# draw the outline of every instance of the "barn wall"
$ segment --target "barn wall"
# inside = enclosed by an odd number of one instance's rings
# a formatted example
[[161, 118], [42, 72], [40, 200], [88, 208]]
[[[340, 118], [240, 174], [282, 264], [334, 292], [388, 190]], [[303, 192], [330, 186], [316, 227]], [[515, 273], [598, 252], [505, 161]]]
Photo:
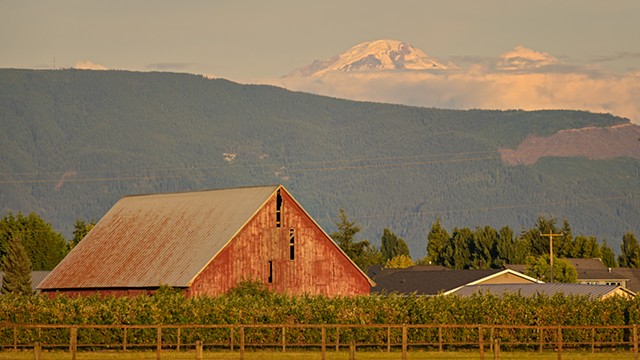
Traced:
[[[331, 296], [369, 294], [370, 284], [367, 279], [293, 200], [285, 191], [281, 190], [282, 201], [281, 226], [276, 228], [276, 194], [259, 211], [256, 215], [195, 279], [189, 289], [185, 290], [186, 296], [209, 295], [219, 295], [233, 288], [241, 281], [251, 279], [263, 282], [273, 291], [290, 294], [320, 294]], [[290, 230], [294, 233], [294, 260], [290, 259]], [[272, 282], [269, 284], [270, 262], [272, 270]]]

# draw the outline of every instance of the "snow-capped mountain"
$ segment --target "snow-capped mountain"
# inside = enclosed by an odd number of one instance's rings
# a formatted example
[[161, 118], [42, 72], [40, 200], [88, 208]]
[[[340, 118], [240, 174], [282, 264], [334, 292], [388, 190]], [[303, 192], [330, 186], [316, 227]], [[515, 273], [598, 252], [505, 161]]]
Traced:
[[340, 54], [324, 61], [317, 60], [305, 67], [299, 68], [291, 72], [286, 76], [294, 76], [317, 77], [333, 72], [350, 72], [384, 70], [441, 70], [458, 69], [456, 65], [452, 63], [444, 64], [431, 57], [421, 50], [405, 42], [393, 40], [377, 40], [359, 44]]

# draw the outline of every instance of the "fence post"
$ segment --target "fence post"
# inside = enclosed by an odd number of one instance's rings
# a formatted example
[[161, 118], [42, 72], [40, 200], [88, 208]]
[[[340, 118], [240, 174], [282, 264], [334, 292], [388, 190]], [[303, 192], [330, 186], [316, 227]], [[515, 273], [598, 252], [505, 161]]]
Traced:
[[123, 351], [126, 351], [127, 349], [127, 327], [126, 324], [123, 328], [123, 333], [124, 331], [123, 338]]
[[538, 329], [539, 347], [539, 353], [542, 353], [543, 349], [543, 331], [542, 327], [539, 327]]
[[494, 351], [493, 347], [494, 345], [494, 328], [493, 325], [490, 329], [490, 351]]
[[356, 348], [354, 340], [351, 340], [350, 344], [349, 345], [349, 359], [351, 360], [355, 360], [356, 356], [355, 355]]
[[233, 353], [234, 347], [234, 327], [230, 327], [230, 349]]
[[561, 360], [562, 358], [562, 340], [563, 342], [562, 335], [562, 330], [561, 326], [558, 326], [557, 334], [557, 338], [558, 356], [558, 360]]
[[72, 360], [76, 360], [77, 340], [77, 327], [74, 326], [70, 328], [70, 339], [69, 350], [71, 353], [71, 358]]
[[338, 327], [336, 327], [336, 341], [335, 345], [336, 351], [337, 353], [339, 350], [339, 344], [340, 328]]
[[407, 330], [407, 326], [408, 325], [404, 324], [402, 326], [402, 360], [407, 360], [407, 350], [408, 346], [407, 342], [408, 342]]
[[286, 329], [283, 325], [282, 330], [282, 352], [286, 352]]
[[14, 352], [17, 351], [18, 336], [17, 335], [17, 326], [14, 325], [13, 327], [14, 343]]
[[391, 350], [391, 328], [390, 324], [387, 328], [387, 352], [390, 352]]
[[483, 332], [483, 328], [481, 324], [478, 328], [479, 336], [479, 340], [480, 358], [482, 360], [484, 360], [484, 345]]
[[635, 323], [633, 326], [633, 339], [634, 345], [633, 343], [634, 355], [634, 359], [637, 360], [638, 360], [638, 341], [637, 326]]
[[159, 325], [157, 328], [157, 346], [156, 359], [159, 360], [161, 359], [162, 338], [162, 329]]
[[326, 358], [326, 332], [325, 327], [326, 326], [322, 325], [321, 330], [321, 339], [322, 343], [321, 344], [321, 352], [322, 360], [325, 360]]
[[595, 353], [595, 328], [592, 328], [591, 335], [591, 350], [592, 354]]
[[181, 326], [178, 326], [177, 331], [177, 349], [175, 349], [179, 352], [180, 351], [181, 343]]
[[244, 360], [245, 344], [245, 336], [244, 327], [240, 327], [240, 359], [243, 360]]
[[494, 356], [494, 360], [500, 360], [500, 355], [501, 357], [500, 350], [500, 340], [501, 339], [497, 338], [495, 340], [494, 338], [493, 352]]
[[40, 342], [39, 341], [34, 343], [34, 356], [35, 360], [41, 360], [42, 358], [42, 351]]
[[438, 338], [439, 348], [439, 352], [443, 352], [442, 332], [442, 328], [440, 325], [438, 328]]
[[196, 343], [196, 360], [203, 360], [203, 347], [202, 342], [201, 340], [197, 340]]

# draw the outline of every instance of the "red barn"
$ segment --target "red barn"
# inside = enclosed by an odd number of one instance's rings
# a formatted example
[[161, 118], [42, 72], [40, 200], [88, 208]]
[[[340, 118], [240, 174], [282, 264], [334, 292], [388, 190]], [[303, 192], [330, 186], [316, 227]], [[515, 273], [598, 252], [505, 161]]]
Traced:
[[282, 186], [266, 186], [180, 193], [128, 196], [117, 202], [89, 233], [48, 276], [37, 288], [44, 293], [64, 293], [75, 295], [100, 293], [120, 295], [152, 293], [162, 285], [181, 288], [187, 296], [218, 295], [226, 292], [244, 280], [257, 280], [265, 283], [271, 290], [291, 294], [321, 294], [329, 296], [368, 294], [373, 283], [333, 241]]

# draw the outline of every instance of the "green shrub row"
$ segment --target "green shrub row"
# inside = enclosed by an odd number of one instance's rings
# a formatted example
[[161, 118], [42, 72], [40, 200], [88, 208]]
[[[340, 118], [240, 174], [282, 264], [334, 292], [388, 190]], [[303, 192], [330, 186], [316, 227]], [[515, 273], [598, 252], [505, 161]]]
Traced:
[[[552, 325], [634, 325], [640, 322], [640, 300], [615, 297], [603, 300], [594, 300], [583, 297], [545, 296], [526, 298], [516, 295], [503, 296], [479, 295], [463, 298], [452, 296], [425, 297], [419, 296], [379, 295], [329, 298], [320, 296], [307, 296], [295, 297], [258, 291], [241, 291], [218, 297], [186, 298], [178, 292], [164, 290], [152, 296], [124, 297], [88, 297], [0, 296], [0, 320], [12, 324], [115, 325], [270, 324], [419, 324]], [[38, 335], [35, 330], [22, 329], [19, 333], [19, 343], [30, 343], [37, 337], [49, 343], [68, 343], [69, 330], [65, 329], [42, 329]], [[122, 330], [97, 329], [93, 330], [81, 329], [78, 334], [80, 343], [122, 343]], [[179, 337], [183, 343], [202, 338], [208, 342], [224, 343], [229, 341], [229, 329], [185, 330]], [[387, 329], [341, 329], [341, 341], [353, 336], [367, 342], [386, 342]], [[249, 329], [246, 334], [247, 340], [253, 342], [278, 343], [281, 336], [281, 329]], [[320, 331], [316, 329], [288, 329], [287, 341], [320, 342]], [[153, 344], [157, 335], [154, 329], [131, 329], [127, 336], [128, 343]], [[477, 338], [477, 331], [466, 329], [446, 329], [442, 335], [446, 339], [460, 341]], [[409, 341], [437, 339], [437, 329], [412, 329], [409, 333]], [[604, 340], [629, 338], [628, 330], [598, 330], [596, 337]], [[517, 339], [537, 338], [537, 333], [525, 330], [500, 330], [501, 336]], [[6, 327], [0, 331], [0, 344], [13, 344], [13, 330]], [[591, 336], [591, 332], [575, 330], [563, 335], [567, 341]], [[174, 330], [168, 329], [163, 336], [168, 341], [178, 338]], [[334, 341], [336, 329], [327, 329], [327, 341]], [[401, 335], [399, 330], [392, 330], [392, 338], [399, 341]], [[552, 339], [553, 333], [544, 336]]]

